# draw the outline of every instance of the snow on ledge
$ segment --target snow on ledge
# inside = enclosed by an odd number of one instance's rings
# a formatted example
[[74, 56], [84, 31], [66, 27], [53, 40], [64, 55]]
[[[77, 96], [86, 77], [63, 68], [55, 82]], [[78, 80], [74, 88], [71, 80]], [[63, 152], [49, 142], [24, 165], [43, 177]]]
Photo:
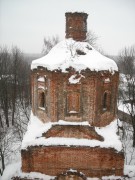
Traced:
[[69, 83], [72, 84], [76, 84], [80, 83], [80, 81], [82, 77], [85, 78], [83, 75], [79, 74], [79, 77], [77, 79], [77, 74], [72, 75], [69, 79]]
[[52, 124], [61, 125], [80, 125], [85, 126], [89, 126], [91, 125], [87, 122], [89, 121], [77, 122], [72, 122], [61, 120], [60, 120], [57, 122]]
[[45, 81], [44, 77], [39, 77], [38, 80], [40, 82], [45, 82]]
[[98, 146], [102, 148], [113, 148], [117, 150], [117, 151], [121, 151], [122, 149], [122, 145], [119, 136], [115, 133], [117, 133], [117, 120], [115, 120], [107, 126], [105, 127], [100, 128], [98, 127], [95, 128], [96, 132], [104, 138], [104, 141], [93, 140], [85, 139], [70, 138], [54, 137], [47, 138], [43, 137], [42, 136], [43, 133], [48, 131], [52, 126], [53, 125], [59, 124], [60, 125], [84, 125], [89, 126], [91, 125], [87, 122], [66, 122], [61, 120], [57, 122], [53, 123], [51, 122], [47, 123], [43, 123], [35, 116], [31, 113], [31, 116], [27, 131], [23, 139], [22, 144], [22, 149], [27, 149], [27, 147], [32, 146], [37, 146], [41, 145], [46, 146], [64, 146], [62, 145], [69, 146], [79, 146], [96, 147]]
[[[114, 71], [118, 71], [118, 68], [115, 62], [112, 60], [104, 56], [94, 49], [89, 43], [85, 42], [81, 42], [75, 41], [72, 39], [67, 39], [62, 41], [52, 48], [50, 52], [45, 56], [36, 60], [32, 61], [31, 68], [32, 69], [34, 69], [40, 66], [47, 68], [47, 69], [52, 71], [57, 69], [62, 71], [63, 72], [67, 72], [66, 69], [70, 67], [74, 68], [75, 70], [79, 72], [88, 68], [92, 71], [102, 71], [107, 70], [111, 72], [112, 73], [114, 73]], [[83, 52], [83, 54], [78, 54], [78, 51]]]

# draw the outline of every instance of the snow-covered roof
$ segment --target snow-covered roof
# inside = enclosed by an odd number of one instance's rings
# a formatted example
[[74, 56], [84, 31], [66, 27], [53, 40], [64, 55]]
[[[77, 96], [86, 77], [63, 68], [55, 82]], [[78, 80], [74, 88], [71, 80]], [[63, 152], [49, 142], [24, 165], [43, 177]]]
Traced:
[[95, 131], [101, 136], [104, 138], [104, 141], [102, 141], [91, 139], [93, 140], [83, 138], [83, 139], [72, 138], [54, 137], [47, 138], [43, 137], [42, 136], [43, 133], [48, 131], [53, 125], [78, 125], [89, 126], [91, 125], [87, 122], [68, 122], [60, 120], [60, 121], [53, 123], [51, 122], [43, 124], [37, 117], [32, 114], [31, 115], [31, 116], [27, 131], [23, 139], [22, 144], [22, 149], [27, 149], [28, 146], [37, 146], [41, 145], [46, 146], [70, 146], [79, 146], [96, 147], [98, 146], [102, 148], [113, 148], [117, 150], [117, 151], [121, 151], [122, 149], [122, 145], [118, 135], [117, 134], [117, 122], [116, 120], [111, 123], [108, 126], [100, 128], [99, 127], [95, 127]]
[[31, 69], [34, 69], [40, 66], [44, 67], [51, 71], [54, 70], [58, 69], [62, 71], [62, 72], [66, 72], [66, 69], [70, 67], [74, 68], [75, 70], [80, 72], [80, 71], [85, 69], [88, 68], [92, 71], [97, 71], [108, 70], [111, 72], [118, 71], [118, 68], [115, 62], [112, 60], [102, 55], [97, 51], [87, 42], [81, 42], [75, 41], [72, 39], [65, 39], [52, 48], [50, 52], [45, 56], [36, 60], [33, 61], [31, 65]]

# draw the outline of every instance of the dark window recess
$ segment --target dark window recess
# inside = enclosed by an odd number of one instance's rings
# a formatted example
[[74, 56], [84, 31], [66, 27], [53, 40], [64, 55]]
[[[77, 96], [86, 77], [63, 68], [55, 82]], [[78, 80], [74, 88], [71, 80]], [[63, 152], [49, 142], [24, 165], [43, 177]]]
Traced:
[[45, 93], [43, 92], [42, 91], [39, 95], [39, 107], [41, 107], [45, 108]]
[[78, 55], [86, 55], [86, 53], [79, 49], [77, 49], [76, 52]]
[[104, 92], [103, 99], [103, 104], [102, 102], [103, 107], [103, 110], [105, 110], [109, 111], [111, 107], [111, 93], [109, 92]]
[[107, 92], [105, 92], [103, 96], [103, 109], [106, 110], [107, 108]]

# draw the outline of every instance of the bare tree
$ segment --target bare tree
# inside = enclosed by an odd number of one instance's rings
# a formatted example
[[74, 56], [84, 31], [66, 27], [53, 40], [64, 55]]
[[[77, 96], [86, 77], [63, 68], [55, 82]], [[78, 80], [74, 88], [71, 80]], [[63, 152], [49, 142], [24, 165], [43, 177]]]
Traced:
[[16, 47], [13, 47], [12, 50], [12, 68], [11, 66], [12, 72], [12, 82], [13, 86], [12, 95], [12, 125], [14, 125], [14, 117], [16, 104], [17, 94], [17, 87], [18, 85], [17, 80], [18, 70], [20, 62], [20, 55], [21, 57], [20, 53], [21, 54], [20, 50]]
[[11, 103], [10, 91], [11, 87], [11, 68], [10, 70], [11, 62], [11, 57], [7, 48], [5, 46], [4, 48], [0, 48], [0, 107], [1, 113], [3, 112], [5, 116], [6, 124], [9, 128], [9, 116], [8, 116]]
[[130, 117], [133, 130], [133, 147], [135, 147], [135, 46], [133, 46], [129, 48], [123, 48], [125, 49], [121, 51], [119, 55], [119, 60], [118, 65], [120, 69], [120, 73], [121, 71], [123, 73], [122, 78], [122, 80], [119, 93], [120, 97], [120, 98], [123, 102], [125, 107], [126, 107], [126, 111], [129, 115]]
[[47, 37], [44, 37], [44, 42], [42, 52], [44, 55], [48, 54], [48, 53], [60, 40], [59, 36], [57, 35], [50, 37], [45, 38]]
[[21, 51], [16, 47], [13, 47], [10, 51], [5, 47], [1, 47], [0, 50], [0, 173], [2, 174], [4, 169], [7, 164], [9, 164], [12, 156], [15, 157], [15, 154], [19, 152], [20, 145], [23, 137], [23, 135], [26, 130], [27, 125], [29, 118], [31, 105], [30, 94], [30, 66], [28, 62], [24, 61], [23, 55]]
[[19, 151], [21, 143], [21, 142], [16, 135], [16, 133], [15, 129], [11, 128], [9, 128], [5, 127], [7, 128], [3, 128], [1, 129], [0, 127], [0, 164], [1, 174], [3, 174], [3, 172], [6, 166], [6, 163], [7, 165], [9, 160], [9, 163], [12, 159], [13, 158], [17, 155], [17, 152], [19, 155]]
[[97, 49], [97, 43], [98, 37], [95, 32], [91, 31], [93, 30], [88, 30], [86, 40], [90, 45]]

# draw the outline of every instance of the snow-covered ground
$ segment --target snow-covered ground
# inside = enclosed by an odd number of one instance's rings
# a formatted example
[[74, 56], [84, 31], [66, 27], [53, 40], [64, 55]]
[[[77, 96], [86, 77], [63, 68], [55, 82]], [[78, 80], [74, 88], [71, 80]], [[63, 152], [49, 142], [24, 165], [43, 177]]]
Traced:
[[[131, 180], [135, 180], [135, 148], [132, 147], [132, 127], [126, 123], [123, 124], [123, 125], [126, 130], [124, 133], [124, 137], [122, 132], [120, 133], [121, 135], [121, 139], [123, 143], [123, 146], [125, 154], [125, 160], [124, 173], [125, 177], [117, 177], [111, 176], [107, 177], [103, 177], [102, 180], [113, 180], [117, 179], [121, 180], [126, 180], [130, 179]], [[37, 136], [39, 140], [41, 137], [40, 143], [42, 143], [46, 145], [47, 141], [46, 140], [41, 138], [42, 133], [46, 131], [51, 128], [53, 124], [52, 123], [43, 124], [39, 119], [31, 114], [31, 119], [28, 126], [28, 130], [24, 137], [24, 139], [22, 145], [22, 149], [26, 148], [33, 143], [37, 143], [36, 138]], [[2, 177], [0, 179], [3, 180], [9, 180], [14, 176], [26, 177], [31, 178], [37, 178], [45, 180], [49, 180], [53, 178], [55, 178], [44, 174], [33, 172], [32, 172], [28, 174], [21, 171], [21, 159], [19, 155], [15, 156], [14, 154], [14, 158], [12, 162], [11, 161], [9, 165], [7, 165]], [[111, 124], [104, 128], [96, 128], [97, 133], [98, 133], [104, 137], [106, 143], [100, 144], [102, 148], [103, 146], [107, 147], [113, 145], [111, 144], [115, 144], [115, 146], [114, 146], [117, 150], [121, 150], [121, 144], [119, 139], [118, 137], [120, 136], [115, 136], [117, 127], [117, 122], [116, 120], [111, 123]], [[88, 122], [79, 122], [81, 123], [60, 121], [54, 124], [67, 125], [71, 124], [76, 125], [83, 125], [90, 126]], [[66, 143], [66, 139], [64, 143], [64, 144], [68, 143], [69, 146], [70, 144], [71, 143], [75, 143], [77, 146], [78, 144], [83, 142], [78, 139], [72, 139], [70, 142], [68, 139]], [[84, 140], [84, 147], [86, 143], [89, 143], [89, 146], [94, 146], [98, 144], [95, 140], [91, 140], [91, 143], [89, 140], [86, 142]], [[89, 178], [86, 180], [99, 180], [99, 178]], [[58, 144], [61, 143], [61, 139], [57, 139], [58, 141], [54, 144]], [[118, 121], [120, 127], [121, 126], [122, 126], [122, 122]], [[57, 140], [56, 139], [52, 139], [51, 143], [55, 143], [53, 142]], [[111, 141], [110, 139], [111, 136]]]
[[[38, 178], [42, 180], [50, 180], [54, 178], [53, 176], [49, 176], [47, 175], [35, 172], [27, 173], [23, 173], [21, 170], [21, 163], [20, 161], [16, 163], [14, 163], [12, 164], [7, 166], [4, 172], [2, 178], [1, 176], [1, 180], [11, 180], [12, 177], [15, 176], [31, 178], [31, 179]], [[131, 165], [125, 165], [124, 170], [125, 177], [115, 176], [111, 175], [113, 176], [105, 176], [101, 178], [103, 179], [102, 180], [131, 180], [135, 180], [135, 166]], [[87, 180], [101, 180], [98, 178], [87, 178]], [[126, 175], [128, 176], [130, 177], [126, 177]]]
[[51, 176], [46, 175], [39, 173], [34, 172], [28, 173], [22, 173], [21, 168], [21, 163], [20, 161], [16, 163], [14, 163], [12, 164], [7, 166], [5, 170], [1, 179], [2, 180], [12, 180], [10, 179], [14, 176], [24, 177], [31, 178], [31, 179], [38, 178], [44, 180], [51, 180], [49, 179], [53, 177]]

